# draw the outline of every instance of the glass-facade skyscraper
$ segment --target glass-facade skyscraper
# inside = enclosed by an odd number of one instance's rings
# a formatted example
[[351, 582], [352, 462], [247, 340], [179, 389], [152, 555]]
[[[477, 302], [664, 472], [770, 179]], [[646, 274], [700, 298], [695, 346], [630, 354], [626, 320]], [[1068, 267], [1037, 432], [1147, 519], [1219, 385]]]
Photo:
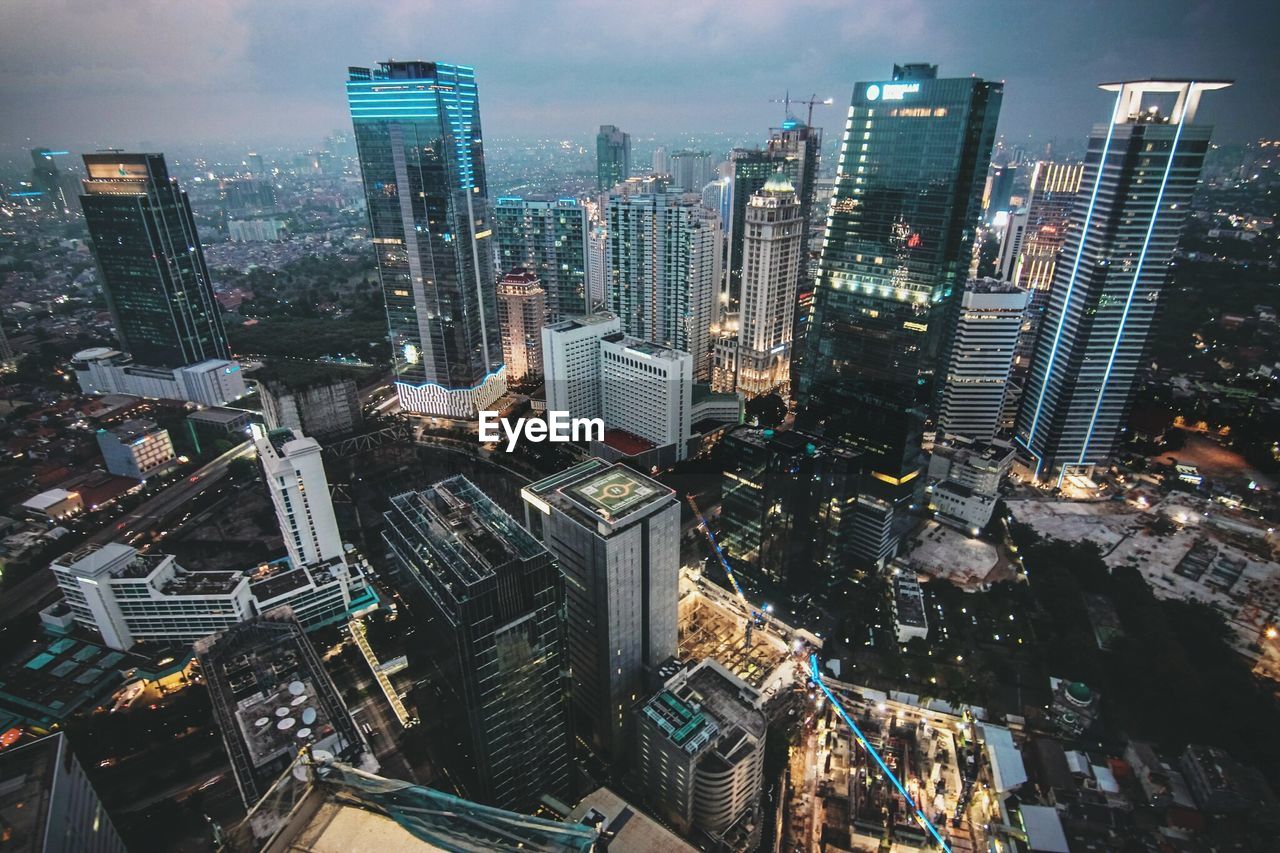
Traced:
[[81, 204], [102, 277], [103, 289], [120, 342], [139, 364], [160, 367], [182, 367], [210, 359], [229, 359], [225, 331], [187, 195], [169, 175], [163, 154], [108, 152], [83, 155], [88, 177], [84, 180]]
[[424, 61], [387, 61], [374, 68], [350, 67], [346, 86], [370, 222], [389, 323], [396, 382], [402, 409], [415, 413], [470, 419], [493, 403], [506, 390], [497, 318], [492, 232], [475, 74], [471, 67]]
[[409, 596], [429, 617], [425, 650], [455, 692], [457, 702], [437, 709], [443, 726], [458, 730], [459, 750], [454, 767], [473, 798], [492, 805], [528, 813], [536, 809], [544, 794], [564, 799], [570, 792], [570, 724], [562, 616], [565, 583], [553, 554], [465, 477], [456, 476], [419, 491], [392, 496], [383, 537]]
[[601, 125], [597, 137], [597, 189], [607, 191], [630, 176], [631, 168], [631, 139], [629, 134], [612, 125]]
[[1129, 413], [1171, 261], [1209, 148], [1211, 126], [1194, 123], [1201, 93], [1231, 85], [1221, 81], [1144, 80], [1107, 84], [1101, 88], [1117, 93], [1110, 120], [1093, 128], [1065, 245], [1057, 261], [1017, 419], [1016, 442], [1028, 456], [1035, 479], [1046, 479], [1105, 462], [1114, 452]]
[[547, 322], [551, 323], [588, 313], [587, 294], [589, 225], [586, 207], [575, 199], [526, 199], [518, 197], [499, 197], [494, 206], [495, 235], [499, 272], [502, 276], [516, 268], [528, 269], [537, 275], [546, 294]]
[[[934, 393], [934, 379], [948, 319], [960, 295], [969, 265], [1002, 94], [1003, 84], [975, 78], [937, 79], [935, 65], [896, 66], [891, 80], [856, 84], [838, 163], [837, 183], [827, 221], [804, 363], [799, 375], [800, 424], [842, 441], [864, 454], [867, 491], [899, 509], [910, 502], [922, 464], [922, 433]], [[892, 534], [885, 530], [883, 547], [873, 556], [878, 562], [892, 550]]]

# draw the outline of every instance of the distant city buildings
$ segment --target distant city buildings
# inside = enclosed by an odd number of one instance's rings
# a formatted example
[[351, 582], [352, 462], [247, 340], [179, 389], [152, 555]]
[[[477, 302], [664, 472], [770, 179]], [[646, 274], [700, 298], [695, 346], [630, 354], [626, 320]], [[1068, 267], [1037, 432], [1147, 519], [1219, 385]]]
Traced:
[[24, 853], [128, 853], [97, 793], [76, 757], [66, 734], [57, 732], [28, 743], [5, 747], [0, 754], [0, 843], [7, 849]]
[[1029, 294], [1011, 283], [990, 279], [968, 281], [960, 298], [959, 310], [949, 334], [948, 350], [945, 359], [937, 421], [938, 432], [961, 434], [984, 442], [993, 438], [1000, 427], [1003, 403]]
[[574, 707], [580, 722], [576, 732], [597, 751], [615, 761], [626, 762], [634, 736], [633, 708], [645, 689], [646, 677], [677, 652], [680, 503], [671, 489], [627, 467], [593, 459], [523, 488], [525, 527], [554, 553], [566, 578], [567, 649]]
[[629, 134], [612, 125], [601, 125], [596, 139], [597, 167], [597, 189], [607, 191], [617, 184], [627, 179], [631, 173], [631, 139]]
[[536, 273], [520, 268], [515, 268], [503, 276], [497, 284], [498, 318], [501, 332], [503, 356], [507, 371], [508, 383], [513, 386], [528, 384], [542, 375], [542, 330], [547, 314], [546, 293]]
[[976, 78], [938, 79], [935, 65], [895, 66], [891, 80], [856, 83], [841, 151], [836, 190], [828, 218], [812, 318], [798, 387], [799, 424], [833, 439], [841, 438], [865, 456], [864, 501], [867, 550], [862, 559], [878, 562], [896, 549], [910, 505], [914, 503], [924, 460], [921, 448], [925, 419], [934, 403], [947, 321], [957, 307], [970, 257], [1002, 94], [1002, 84]]
[[387, 61], [373, 68], [350, 68], [347, 88], [369, 217], [371, 241], [376, 252], [390, 330], [392, 354], [401, 406], [406, 412], [466, 419], [491, 406], [507, 388], [497, 318], [492, 244], [493, 222], [489, 207], [475, 70], [467, 66], [421, 61]]
[[608, 198], [607, 223], [609, 244], [606, 260], [606, 308], [619, 317], [626, 333], [664, 347], [682, 350], [692, 355], [695, 378], [709, 378], [711, 355], [710, 331], [721, 274], [722, 236], [718, 216], [702, 206], [700, 196], [671, 190], [651, 178], [637, 183]]
[[1072, 471], [1088, 471], [1113, 456], [1131, 408], [1139, 372], [1144, 365], [1159, 301], [1209, 144], [1211, 126], [1194, 123], [1202, 93], [1228, 87], [1227, 81], [1142, 80], [1107, 84], [1102, 87], [1117, 94], [1109, 122], [1094, 127], [1067, 239], [1057, 263], [1017, 419], [1016, 436], [1035, 480], [1061, 479]]
[[546, 322], [556, 322], [569, 317], [589, 312], [588, 293], [589, 264], [588, 251], [591, 244], [591, 232], [586, 205], [570, 198], [549, 200], [500, 197], [494, 206], [495, 240], [499, 276], [518, 268], [523, 268], [537, 275], [546, 294]]
[[652, 154], [651, 161], [651, 169], [653, 174], [658, 175], [669, 175], [671, 172], [671, 158], [668, 149], [664, 146], [657, 146]]
[[284, 222], [278, 219], [232, 219], [227, 222], [229, 240], [233, 242], [269, 242], [281, 240], [287, 231]]
[[767, 720], [763, 711], [764, 697], [712, 658], [675, 674], [639, 711], [637, 747], [635, 757], [638, 783], [647, 801], [680, 831], [688, 835], [703, 834], [716, 841], [728, 835], [737, 824], [754, 823], [758, 839]]
[[95, 435], [102, 454], [106, 469], [112, 474], [144, 480], [153, 475], [164, 473], [177, 464], [173, 443], [167, 430], [157, 425], [154, 421], [140, 420], [131, 420], [115, 426], [99, 429]]
[[120, 343], [141, 365], [179, 369], [212, 359], [221, 361], [230, 358], [224, 328], [187, 195], [169, 175], [163, 155], [108, 152], [83, 155], [88, 177], [84, 180], [81, 204], [102, 278], [103, 290]]
[[440, 713], [456, 730], [462, 751], [454, 774], [464, 776], [467, 789], [481, 802], [528, 812], [535, 810], [544, 795], [566, 798], [570, 785], [570, 739], [568, 695], [563, 679], [568, 670], [561, 624], [565, 593], [561, 571], [551, 553], [489, 498], [463, 477], [452, 477], [421, 491], [408, 492], [392, 497], [383, 537], [403, 582], [402, 588], [431, 616], [423, 630], [430, 630], [434, 659], [455, 692], [455, 707], [440, 707]]

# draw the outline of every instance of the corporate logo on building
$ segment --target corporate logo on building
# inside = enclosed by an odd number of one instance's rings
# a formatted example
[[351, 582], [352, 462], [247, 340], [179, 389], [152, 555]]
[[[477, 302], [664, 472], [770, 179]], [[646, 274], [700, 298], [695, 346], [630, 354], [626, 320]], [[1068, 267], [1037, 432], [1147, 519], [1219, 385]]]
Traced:
[[920, 85], [919, 81], [906, 83], [894, 83], [872, 84], [868, 85], [865, 91], [865, 98], [869, 101], [883, 100], [888, 101], [902, 101], [905, 95], [919, 93]]
[[568, 442], [603, 441], [605, 428], [603, 418], [573, 418], [568, 411], [552, 410], [546, 412], [546, 418], [520, 418], [513, 421], [500, 416], [498, 412], [485, 410], [479, 413], [479, 441], [486, 444], [506, 442], [505, 452], [512, 452], [521, 440], [534, 443], [551, 442]]

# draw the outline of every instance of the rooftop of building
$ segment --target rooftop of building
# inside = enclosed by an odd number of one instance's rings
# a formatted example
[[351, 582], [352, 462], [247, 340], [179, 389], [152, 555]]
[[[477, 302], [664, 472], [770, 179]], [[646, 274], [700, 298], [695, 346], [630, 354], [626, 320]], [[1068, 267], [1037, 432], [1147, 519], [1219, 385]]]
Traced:
[[334, 581], [333, 571], [342, 561], [337, 557], [313, 566], [294, 566], [288, 556], [261, 563], [245, 573], [249, 578], [251, 591], [255, 599], [261, 602], [269, 602], [275, 599], [312, 585], [320, 586]]
[[990, 277], [970, 279], [965, 284], [965, 292], [993, 294], [1025, 294], [1026, 290], [1017, 286], [1012, 282]]
[[391, 498], [392, 510], [387, 517], [391, 524], [410, 524], [418, 537], [434, 551], [438, 568], [451, 570], [466, 583], [472, 583], [494, 575], [496, 569], [512, 561], [535, 556], [546, 549], [492, 500], [462, 475], [440, 481], [427, 489], [402, 493]]
[[615, 428], [604, 431], [604, 444], [627, 456], [634, 456], [654, 449], [655, 445], [648, 440], [622, 429]]
[[593, 459], [526, 487], [526, 491], [545, 500], [562, 511], [576, 515], [593, 525], [602, 521], [612, 525], [618, 525], [632, 515], [661, 503], [671, 501], [675, 494], [672, 489], [622, 464], [610, 464], [598, 459]]
[[113, 650], [77, 635], [50, 637], [23, 646], [14, 656], [0, 662], [0, 731], [14, 725], [29, 724], [46, 728], [105, 698], [124, 681], [123, 673], [138, 667], [149, 669], [152, 662], [139, 655]]
[[509, 291], [520, 293], [530, 292], [536, 289], [540, 290], [540, 279], [537, 274], [523, 267], [515, 267], [501, 277], [498, 283], [499, 288], [505, 286]]
[[618, 318], [613, 314], [605, 312], [573, 317], [551, 324], [546, 327], [554, 331], [563, 332], [602, 325], [611, 322], [616, 322]]
[[713, 659], [706, 659], [695, 666], [677, 673], [644, 707], [644, 714], [661, 728], [671, 741], [690, 754], [696, 754], [711, 746], [720, 750], [719, 742], [723, 737], [727, 741], [723, 757], [731, 761], [742, 742], [736, 733], [744, 733], [757, 743], [765, 737], [768, 722], [760, 708], [762, 700], [760, 693]]
[[628, 352], [635, 353], [648, 358], [658, 358], [668, 360], [692, 359], [689, 353], [636, 338], [621, 332], [617, 332], [605, 336], [602, 341], [612, 344], [619, 344]]
[[607, 787], [601, 787], [586, 795], [571, 811], [565, 822], [594, 826], [600, 821], [604, 831], [612, 836], [608, 843], [609, 853], [649, 853], [653, 851], [668, 851], [672, 853], [692, 853], [696, 849], [652, 818], [645, 814]]
[[156, 433], [165, 432], [156, 422], [148, 419], [132, 419], [111, 427], [100, 429], [98, 433], [108, 433], [112, 435], [120, 442], [124, 444], [132, 444], [141, 442], [149, 436]]
[[255, 413], [246, 410], [221, 407], [209, 407], [191, 413], [186, 417], [189, 420], [220, 425], [231, 425], [247, 418], [251, 419]]
[[907, 571], [898, 571], [893, 577], [895, 616], [898, 623], [909, 626], [927, 628], [922, 590], [913, 572]]

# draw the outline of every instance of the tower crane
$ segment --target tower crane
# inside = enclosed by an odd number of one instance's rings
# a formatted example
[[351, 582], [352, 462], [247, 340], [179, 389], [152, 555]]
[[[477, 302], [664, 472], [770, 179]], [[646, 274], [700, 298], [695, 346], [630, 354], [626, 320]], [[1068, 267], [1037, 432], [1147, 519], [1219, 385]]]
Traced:
[[812, 114], [814, 106], [819, 105], [832, 105], [835, 101], [831, 98], [819, 98], [816, 94], [811, 94], [810, 99], [797, 99], [794, 101], [789, 97], [789, 90], [783, 99], [771, 99], [771, 103], [783, 103], [786, 116], [791, 118], [790, 106], [793, 102], [797, 104], [806, 104], [808, 108], [806, 124], [812, 127]]

